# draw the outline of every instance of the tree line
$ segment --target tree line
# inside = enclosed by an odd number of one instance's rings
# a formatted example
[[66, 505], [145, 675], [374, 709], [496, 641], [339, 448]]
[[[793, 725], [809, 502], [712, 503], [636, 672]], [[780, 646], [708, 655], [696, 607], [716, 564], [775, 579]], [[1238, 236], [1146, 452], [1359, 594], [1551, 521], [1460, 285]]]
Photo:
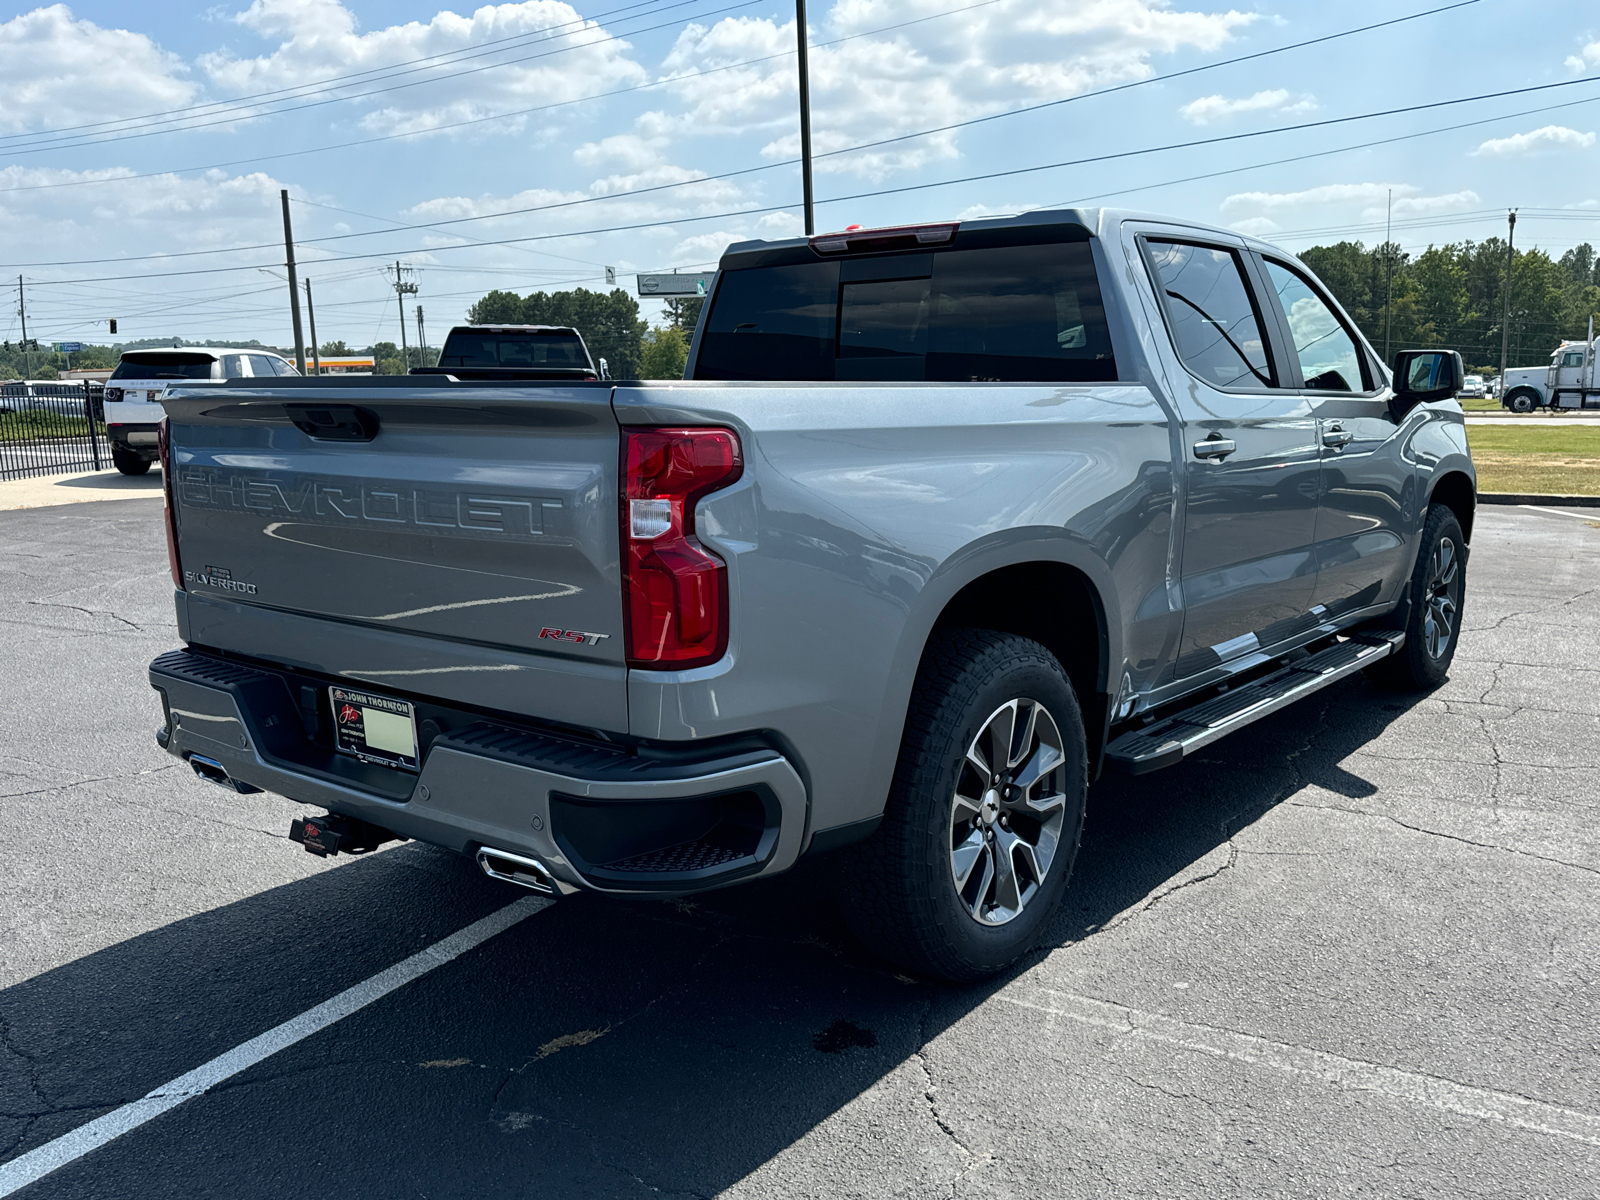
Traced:
[[661, 379], [682, 378], [687, 359], [688, 344], [704, 301], [695, 297], [670, 299], [665, 302], [666, 325], [655, 329], [640, 317], [638, 300], [620, 287], [605, 293], [579, 288], [567, 292], [534, 292], [522, 297], [510, 291], [493, 290], [467, 310], [469, 324], [521, 324], [569, 326], [578, 330], [595, 359], [605, 358], [613, 379]]
[[[1431, 247], [1413, 257], [1391, 242], [1368, 248], [1359, 241], [1312, 247], [1298, 254], [1334, 294], [1374, 347], [1391, 359], [1400, 349], [1443, 348], [1459, 350], [1470, 369], [1499, 370], [1504, 322], [1507, 242], [1493, 238]], [[1544, 366], [1560, 341], [1584, 338], [1590, 314], [1600, 314], [1600, 267], [1593, 247], [1586, 242], [1555, 259], [1536, 248], [1513, 254], [1508, 366]]]

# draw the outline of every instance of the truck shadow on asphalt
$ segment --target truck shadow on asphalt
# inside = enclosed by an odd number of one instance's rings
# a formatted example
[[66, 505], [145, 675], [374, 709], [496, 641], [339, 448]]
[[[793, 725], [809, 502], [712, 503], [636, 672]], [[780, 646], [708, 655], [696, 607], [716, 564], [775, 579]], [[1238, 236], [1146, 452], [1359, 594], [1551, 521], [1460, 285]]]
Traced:
[[[922, 1069], [921, 1049], [1046, 953], [1086, 939], [1306, 785], [1357, 797], [1377, 790], [1338, 765], [1416, 703], [1351, 680], [1152, 780], [1108, 778], [1095, 786], [1075, 879], [1044, 949], [1002, 979], [964, 989], [915, 981], [872, 959], [847, 933], [827, 890], [836, 861], [809, 862], [782, 879], [679, 902], [562, 901], [422, 979], [39, 1182], [25, 1196], [447, 1196], [489, 1194], [568, 1196], [716, 1195], [810, 1134], [830, 1145], [824, 1122], [893, 1072]], [[521, 895], [481, 877], [466, 859], [408, 844], [169, 925], [0, 992], [0, 1161], [26, 1151], [158, 1086]], [[850, 1151], [883, 1169], [904, 1152], [909, 1169], [934, 1169], [906, 1143], [909, 1137], [944, 1138], [930, 1112], [910, 1113], [896, 1095], [874, 1151], [855, 1129]], [[930, 1084], [921, 1076], [900, 1086], [920, 1098]]]

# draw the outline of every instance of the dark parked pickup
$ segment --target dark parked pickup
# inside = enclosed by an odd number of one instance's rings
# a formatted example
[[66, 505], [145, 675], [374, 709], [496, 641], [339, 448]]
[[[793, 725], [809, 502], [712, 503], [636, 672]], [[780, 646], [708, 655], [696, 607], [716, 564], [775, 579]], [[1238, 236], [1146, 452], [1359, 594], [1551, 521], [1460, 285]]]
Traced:
[[570, 327], [528, 325], [470, 325], [451, 328], [436, 366], [411, 368], [411, 375], [447, 375], [459, 380], [494, 381], [546, 380], [551, 381], [595, 381], [609, 377], [603, 358], [598, 365], [593, 361], [579, 331]]

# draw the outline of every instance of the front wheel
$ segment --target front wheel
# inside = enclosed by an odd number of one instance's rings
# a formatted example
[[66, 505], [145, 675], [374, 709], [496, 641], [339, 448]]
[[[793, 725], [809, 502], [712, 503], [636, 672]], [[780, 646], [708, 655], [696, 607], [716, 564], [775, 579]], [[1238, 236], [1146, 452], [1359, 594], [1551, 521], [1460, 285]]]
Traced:
[[1444, 683], [1459, 640], [1465, 590], [1466, 546], [1461, 526], [1452, 509], [1436, 504], [1428, 510], [1421, 546], [1407, 593], [1410, 600], [1405, 645], [1369, 668], [1369, 676], [1384, 685], [1406, 690], [1429, 690]]
[[1524, 414], [1531, 413], [1536, 406], [1536, 400], [1534, 396], [1525, 392], [1520, 392], [1512, 395], [1508, 400], [1508, 405], [1513, 413]]
[[982, 630], [960, 630], [941, 635], [930, 644], [919, 672], [883, 824], [870, 840], [855, 848], [846, 863], [847, 917], [859, 937], [884, 957], [924, 975], [965, 982], [999, 971], [1032, 947], [1062, 898], [1076, 857], [1085, 811], [1087, 780], [1086, 739], [1076, 694], [1058, 661], [1043, 645], [1023, 637]]

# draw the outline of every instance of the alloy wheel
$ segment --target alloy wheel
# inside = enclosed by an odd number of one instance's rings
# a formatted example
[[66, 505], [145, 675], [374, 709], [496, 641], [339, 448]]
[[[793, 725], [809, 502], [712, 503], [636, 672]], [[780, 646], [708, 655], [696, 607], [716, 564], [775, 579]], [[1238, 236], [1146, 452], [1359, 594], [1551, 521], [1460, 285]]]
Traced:
[[1455, 636], [1460, 587], [1460, 566], [1458, 550], [1452, 538], [1442, 537], [1436, 546], [1431, 557], [1423, 621], [1423, 644], [1430, 657], [1440, 660], [1449, 649]]
[[961, 904], [974, 920], [986, 926], [1004, 925], [1018, 916], [1043, 885], [1056, 858], [1066, 811], [1065, 778], [1066, 759], [1059, 727], [1045, 706], [1031, 699], [1014, 699], [996, 709], [985, 721], [966, 752], [953, 797], [949, 827], [951, 875]]

